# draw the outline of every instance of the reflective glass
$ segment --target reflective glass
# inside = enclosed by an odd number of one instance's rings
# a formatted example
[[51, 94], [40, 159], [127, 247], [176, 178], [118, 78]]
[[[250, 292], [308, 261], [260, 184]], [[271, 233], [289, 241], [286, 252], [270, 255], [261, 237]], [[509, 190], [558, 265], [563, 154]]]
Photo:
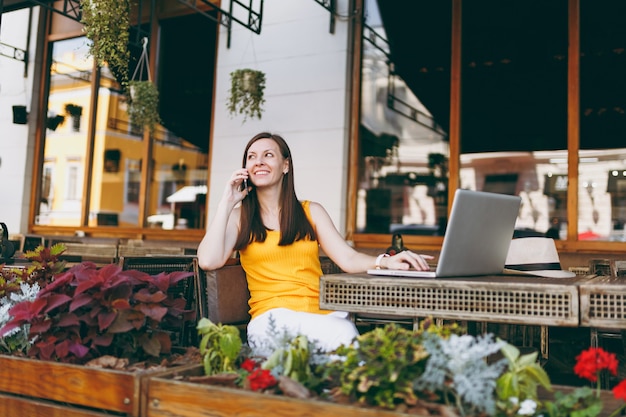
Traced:
[[568, 6], [565, 0], [506, 2], [495, 0], [463, 1], [462, 48], [460, 188], [519, 195], [523, 200], [516, 226], [518, 236], [548, 236], [566, 239], [567, 219], [567, 84]]
[[88, 142], [87, 121], [90, 105], [90, 83], [92, 75], [92, 60], [88, 53], [89, 49], [85, 38], [76, 38], [51, 43], [51, 62], [49, 70], [49, 93], [45, 126], [43, 166], [40, 187], [40, 199], [35, 221], [39, 225], [66, 226], [78, 226], [81, 222], [82, 205], [84, 196], [84, 176], [88, 167], [87, 148]]
[[582, 0], [580, 16], [580, 72], [581, 76], [580, 123], [579, 182], [578, 205], [578, 240], [605, 240], [626, 241], [626, 151], [626, 53], [625, 49], [626, 29], [624, 22], [626, 18], [626, 3], [607, 0]]
[[[382, 17], [391, 10], [382, 7], [398, 7], [385, 2], [367, 1], [366, 6], [366, 21], [363, 37], [360, 142], [360, 157], [356, 230], [363, 233], [394, 233], [424, 235], [438, 235], [442, 233], [441, 225], [445, 223], [447, 212], [448, 162], [449, 154], [448, 140], [450, 53], [450, 8], [444, 1], [429, 5], [425, 2], [420, 14], [407, 14], [422, 20], [406, 26], [403, 22], [394, 22], [393, 28], [384, 27]], [[416, 41], [415, 54], [411, 56], [394, 55], [389, 31], [395, 29], [394, 38], [399, 39], [405, 36], [397, 30], [414, 30], [411, 36], [417, 39], [441, 39], [436, 45]], [[411, 84], [406, 81], [410, 74]]]

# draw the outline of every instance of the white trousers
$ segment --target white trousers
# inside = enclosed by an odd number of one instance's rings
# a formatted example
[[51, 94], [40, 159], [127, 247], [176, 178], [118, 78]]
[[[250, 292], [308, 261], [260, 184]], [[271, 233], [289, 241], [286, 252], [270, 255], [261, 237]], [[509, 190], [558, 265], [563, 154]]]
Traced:
[[348, 312], [333, 312], [329, 314], [319, 314], [303, 312], [299, 312], [284, 308], [277, 308], [268, 311], [251, 320], [247, 327], [247, 337], [250, 345], [258, 354], [267, 355], [272, 352], [265, 351], [270, 337], [270, 317], [274, 322], [275, 329], [281, 336], [285, 331], [290, 336], [305, 335], [310, 342], [315, 342], [317, 347], [326, 352], [331, 352], [343, 344], [348, 346], [359, 333], [355, 325], [348, 317]]

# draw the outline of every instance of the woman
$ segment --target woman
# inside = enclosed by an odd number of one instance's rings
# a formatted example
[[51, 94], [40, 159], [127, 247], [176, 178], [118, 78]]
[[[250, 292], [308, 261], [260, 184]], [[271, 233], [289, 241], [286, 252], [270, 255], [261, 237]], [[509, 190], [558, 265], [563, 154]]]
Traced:
[[199, 266], [206, 270], [214, 270], [223, 266], [235, 250], [239, 251], [241, 264], [246, 273], [251, 297], [249, 301], [251, 318], [247, 328], [248, 340], [251, 346], [260, 346], [270, 330], [286, 331], [292, 335], [303, 334], [325, 351], [331, 351], [343, 344], [349, 344], [359, 332], [344, 312], [332, 312], [319, 309], [319, 279], [322, 274], [319, 258], [319, 247], [345, 272], [356, 273], [376, 268], [428, 270], [427, 258], [405, 250], [393, 256], [382, 254], [377, 257], [359, 253], [347, 244], [335, 227], [325, 209], [318, 203], [298, 200], [295, 193], [293, 163], [289, 147], [281, 136], [269, 133], [260, 133], [250, 140], [244, 151], [243, 168], [235, 170], [226, 186], [215, 215], [198, 249]]

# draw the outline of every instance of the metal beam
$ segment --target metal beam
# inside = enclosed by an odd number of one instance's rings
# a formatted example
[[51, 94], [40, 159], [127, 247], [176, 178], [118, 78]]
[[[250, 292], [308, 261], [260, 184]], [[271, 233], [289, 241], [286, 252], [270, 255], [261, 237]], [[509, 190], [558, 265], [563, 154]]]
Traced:
[[387, 106], [390, 109], [447, 138], [445, 131], [436, 122], [431, 116], [417, 109], [410, 104], [401, 99], [395, 95], [395, 77], [402, 78], [394, 72], [394, 64], [391, 60], [391, 54], [389, 42], [371, 27], [363, 23], [363, 38], [371, 44], [375, 48], [384, 54], [387, 59], [388, 73]]
[[27, 51], [4, 43], [0, 42], [0, 56], [4, 56], [13, 59], [26, 63], [27, 59]]
[[433, 117], [417, 109], [410, 104], [396, 96], [395, 91], [395, 77], [402, 78], [395, 74], [393, 63], [392, 62], [389, 66], [387, 97], [387, 107], [392, 110], [410, 119], [418, 124], [427, 128], [434, 132], [440, 134], [445, 138], [449, 137], [443, 129], [434, 119]]
[[[229, 8], [228, 12], [222, 9], [208, 0], [177, 0], [181, 3], [191, 8], [197, 12], [218, 23], [226, 27], [228, 31], [227, 44], [228, 49], [230, 46], [232, 22], [236, 22], [255, 33], [260, 34], [262, 25], [263, 5], [264, 0], [260, 0], [260, 5], [258, 11], [253, 10], [253, 4], [254, 0], [248, 0], [248, 5], [239, 0], [230, 0]], [[244, 14], [247, 14], [247, 21], [240, 20], [239, 18], [235, 17], [235, 13], [239, 13], [237, 9], [242, 9]], [[210, 11], [217, 12], [217, 17], [207, 12], [204, 8], [200, 7], [199, 3], [209, 7]]]
[[4, 7], [4, 0], [0, 0], [0, 32], [1, 34], [2, 18]]
[[332, 34], [336, 33], [335, 32], [336, 14], [337, 16], [336, 7], [336, 0], [314, 0], [323, 7], [330, 12], [330, 25], [329, 32]]
[[68, 18], [76, 21], [81, 23], [82, 15], [82, 11], [79, 0], [63, 0], [63, 5], [62, 9], [58, 9], [54, 7], [54, 1], [31, 0], [33, 4], [40, 6], [62, 15]]
[[373, 28], [364, 23], [363, 26], [363, 38], [370, 43], [374, 47], [383, 53], [386, 57], [389, 62], [391, 60], [390, 55], [391, 54], [389, 42]]

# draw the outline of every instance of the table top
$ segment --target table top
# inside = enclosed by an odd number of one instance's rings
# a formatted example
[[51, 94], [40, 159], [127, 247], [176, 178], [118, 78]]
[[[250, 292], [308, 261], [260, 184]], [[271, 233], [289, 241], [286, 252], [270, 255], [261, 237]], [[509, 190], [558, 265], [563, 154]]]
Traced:
[[497, 275], [470, 277], [438, 278], [418, 278], [376, 277], [366, 274], [342, 274], [323, 275], [320, 281], [320, 308], [368, 314], [402, 317], [424, 317], [517, 324], [576, 327], [580, 325], [579, 287], [596, 276], [567, 278], [545, 278], [516, 275]]

